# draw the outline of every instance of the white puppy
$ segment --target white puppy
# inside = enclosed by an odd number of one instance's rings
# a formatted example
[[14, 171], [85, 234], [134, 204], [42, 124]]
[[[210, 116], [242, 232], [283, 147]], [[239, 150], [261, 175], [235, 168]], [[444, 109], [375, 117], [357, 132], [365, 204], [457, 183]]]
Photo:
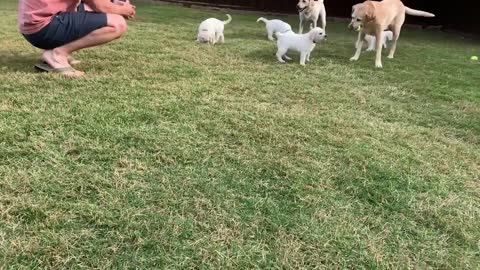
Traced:
[[[365, 35], [365, 37], [364, 39], [367, 43], [367, 47], [366, 51], [375, 51], [376, 41], [376, 37], [372, 35]], [[384, 31], [383, 34], [382, 38], [383, 38], [382, 42], [382, 46], [385, 48], [387, 48], [387, 41], [392, 41], [393, 39], [393, 32], [391, 31]], [[356, 48], [358, 48], [359, 45], [357, 40], [355, 47]]]
[[197, 41], [201, 43], [208, 43], [212, 45], [216, 44], [218, 42], [224, 43], [224, 26], [231, 22], [232, 18], [228, 13], [227, 15], [228, 19], [225, 21], [221, 21], [215, 18], [210, 18], [206, 20], [201, 23], [198, 29]]
[[305, 21], [311, 23], [310, 25], [311, 29], [313, 23], [313, 28], [317, 27], [317, 22], [320, 17], [321, 19], [321, 28], [325, 30], [326, 28], [326, 9], [323, 0], [299, 0], [297, 5], [297, 9], [299, 13], [300, 22], [299, 27], [299, 34], [303, 33], [303, 25]]
[[272, 41], [274, 40], [274, 34], [278, 32], [280, 33], [284, 33], [292, 31], [292, 30], [291, 26], [287, 23], [277, 19], [272, 20], [268, 20], [262, 17], [257, 20], [257, 24], [260, 21], [265, 23], [268, 36], [268, 39]]
[[301, 55], [300, 59], [300, 63], [303, 67], [306, 61], [310, 62], [310, 55], [314, 48], [317, 42], [324, 40], [327, 36], [322, 28], [317, 27], [312, 29], [309, 33], [305, 34], [297, 34], [292, 32], [282, 33], [276, 32], [277, 40], [277, 44], [278, 50], [276, 54], [277, 58], [282, 64], [286, 62], [283, 60], [284, 56], [287, 60], [291, 60], [286, 56], [287, 50], [293, 50], [299, 52]]

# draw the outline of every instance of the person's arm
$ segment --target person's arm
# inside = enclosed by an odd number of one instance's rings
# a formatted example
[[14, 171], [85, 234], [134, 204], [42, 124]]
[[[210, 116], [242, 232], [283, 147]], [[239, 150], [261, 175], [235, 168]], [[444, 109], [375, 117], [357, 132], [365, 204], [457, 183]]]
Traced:
[[121, 15], [125, 17], [130, 18], [135, 14], [135, 8], [132, 4], [126, 3], [122, 5], [115, 4], [113, 3], [109, 0], [84, 0], [85, 3], [89, 6], [95, 11], [104, 13]]

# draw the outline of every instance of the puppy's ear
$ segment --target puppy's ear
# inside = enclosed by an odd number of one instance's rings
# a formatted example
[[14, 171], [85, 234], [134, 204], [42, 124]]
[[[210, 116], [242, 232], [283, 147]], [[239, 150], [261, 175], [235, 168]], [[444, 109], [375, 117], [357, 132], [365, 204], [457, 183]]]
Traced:
[[311, 30], [313, 31], [310, 31], [308, 35], [310, 40], [313, 42], [315, 39], [316, 34], [317, 36], [317, 31]]
[[375, 19], [375, 6], [372, 1], [368, 1], [364, 2], [365, 17], [366, 21], [371, 21]]

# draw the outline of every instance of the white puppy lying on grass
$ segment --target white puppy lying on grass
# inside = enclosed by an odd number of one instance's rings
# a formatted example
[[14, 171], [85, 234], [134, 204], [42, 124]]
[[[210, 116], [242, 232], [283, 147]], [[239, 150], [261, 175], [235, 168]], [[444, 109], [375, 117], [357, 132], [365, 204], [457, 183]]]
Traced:
[[324, 40], [327, 36], [322, 28], [316, 27], [309, 32], [305, 34], [297, 34], [292, 32], [282, 33], [276, 33], [277, 39], [277, 44], [278, 50], [276, 54], [277, 58], [281, 63], [286, 63], [283, 59], [285, 56], [285, 59], [290, 60], [290, 59], [286, 54], [288, 50], [292, 50], [300, 52], [300, 64], [304, 67], [306, 61], [310, 62], [310, 55], [314, 48], [317, 42]]
[[274, 40], [274, 34], [277, 33], [284, 33], [292, 31], [292, 27], [287, 23], [277, 19], [269, 20], [262, 17], [258, 18], [257, 23], [261, 21], [265, 23], [268, 36], [268, 39], [272, 41]]
[[197, 41], [201, 43], [208, 43], [212, 45], [216, 44], [217, 42], [224, 43], [224, 26], [228, 24], [232, 21], [232, 17], [228, 14], [226, 14], [228, 18], [226, 21], [221, 21], [215, 18], [211, 18], [207, 19], [201, 23], [198, 29]]
[[[376, 37], [372, 35], [365, 35], [364, 41], [365, 40], [367, 43], [367, 47], [366, 51], [376, 51]], [[382, 36], [383, 40], [382, 43], [384, 48], [387, 48], [387, 41], [392, 41], [393, 39], [393, 32], [391, 31], [384, 31]], [[356, 48], [358, 48], [358, 42], [356, 42], [355, 47]]]

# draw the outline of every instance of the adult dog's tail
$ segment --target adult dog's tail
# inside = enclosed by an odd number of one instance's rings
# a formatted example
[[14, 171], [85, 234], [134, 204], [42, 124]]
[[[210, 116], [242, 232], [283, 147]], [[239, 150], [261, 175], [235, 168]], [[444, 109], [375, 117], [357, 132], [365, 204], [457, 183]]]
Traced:
[[429, 17], [435, 17], [435, 15], [434, 14], [422, 11], [409, 8], [405, 6], [405, 10], [406, 14], [414, 16]]
[[257, 23], [260, 22], [260, 21], [265, 23], [265, 25], [268, 21], [268, 20], [262, 17], [261, 17], [257, 19]]
[[223, 21], [224, 25], [225, 25], [229, 24], [232, 20], [232, 17], [228, 14], [225, 15], [229, 18], [225, 21]]

